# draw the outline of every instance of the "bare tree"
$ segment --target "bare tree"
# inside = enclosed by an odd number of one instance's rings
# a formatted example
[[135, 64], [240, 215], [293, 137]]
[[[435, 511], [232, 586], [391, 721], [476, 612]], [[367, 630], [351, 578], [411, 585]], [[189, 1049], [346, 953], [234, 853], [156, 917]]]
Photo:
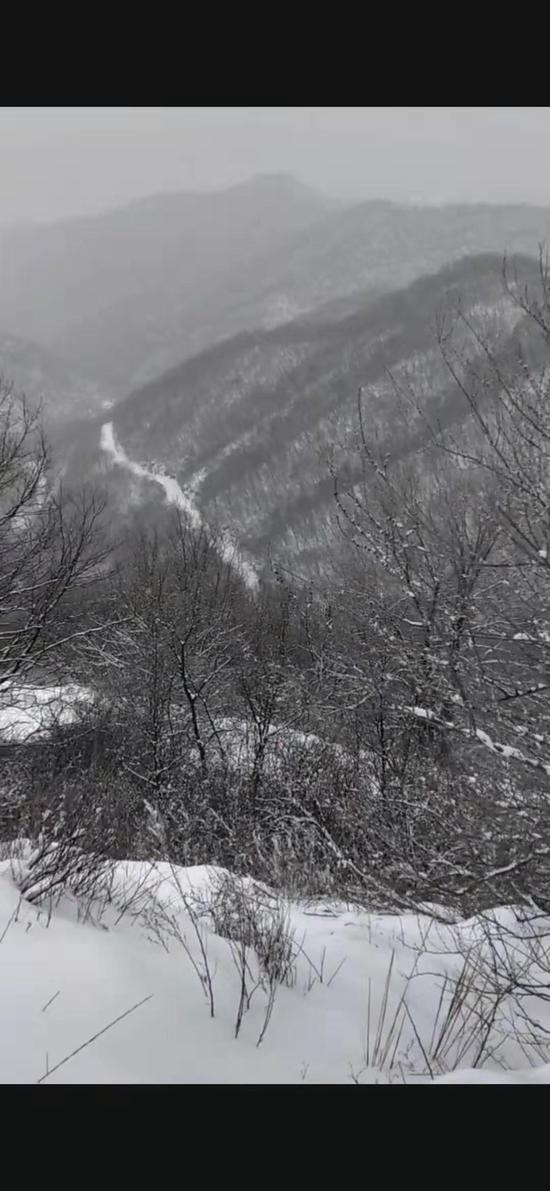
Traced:
[[332, 660], [323, 666], [332, 683], [332, 700], [362, 721], [364, 742], [376, 760], [381, 803], [373, 803], [373, 832], [386, 842], [382, 853], [403, 891], [404, 861], [410, 868], [409, 891], [471, 907], [526, 897], [539, 906], [547, 904], [549, 818], [546, 789], [550, 772], [548, 651], [550, 644], [548, 604], [550, 491], [548, 401], [550, 327], [548, 266], [541, 258], [539, 297], [505, 275], [505, 292], [518, 313], [506, 344], [497, 346], [488, 331], [459, 309], [453, 322], [441, 325], [439, 342], [447, 370], [466, 413], [459, 427], [433, 425], [419, 407], [426, 429], [425, 449], [408, 459], [393, 459], [379, 451], [367, 434], [362, 393], [358, 400], [360, 472], [352, 467], [353, 482], [344, 489], [334, 468], [335, 495], [342, 531], [362, 564], [342, 584], [343, 628], [333, 637]]
[[88, 630], [79, 624], [74, 595], [99, 575], [108, 555], [99, 534], [102, 505], [92, 493], [66, 494], [52, 479], [48, 450], [42, 430], [40, 416], [4, 382], [0, 382], [0, 692], [31, 674], [49, 673]]
[[198, 533], [177, 513], [167, 523], [164, 532], [141, 532], [113, 581], [110, 598], [121, 618], [104, 641], [89, 643], [90, 658], [98, 667], [103, 694], [120, 726], [124, 768], [141, 786], [144, 796], [158, 803], [181, 780], [183, 771], [206, 778], [211, 764], [224, 760], [224, 744], [220, 721], [231, 706], [229, 693], [235, 661], [241, 645], [240, 601], [242, 597], [240, 581], [228, 564], [221, 560], [206, 533]]

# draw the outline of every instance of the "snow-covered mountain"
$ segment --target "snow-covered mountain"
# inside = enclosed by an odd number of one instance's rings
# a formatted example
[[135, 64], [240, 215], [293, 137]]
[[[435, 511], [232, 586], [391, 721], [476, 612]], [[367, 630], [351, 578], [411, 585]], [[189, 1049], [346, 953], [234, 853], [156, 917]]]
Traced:
[[216, 194], [162, 194], [104, 214], [43, 227], [21, 228], [0, 233], [0, 326], [50, 347], [80, 370], [98, 379], [111, 396], [124, 394], [223, 339], [254, 327], [272, 328], [316, 309], [320, 305], [368, 292], [397, 289], [469, 253], [510, 252], [536, 254], [539, 243], [550, 235], [550, 210], [528, 206], [459, 205], [423, 208], [380, 201], [340, 205], [285, 175], [267, 175]]
[[[469, 257], [391, 294], [352, 300], [271, 330], [245, 333], [207, 350], [117, 403], [109, 415], [116, 440], [128, 459], [142, 469], [159, 468], [185, 489], [193, 491], [194, 507], [207, 522], [232, 532], [247, 556], [261, 565], [268, 556], [282, 561], [299, 557], [306, 570], [335, 546], [333, 486], [328, 463], [332, 453], [342, 447], [341, 460], [357, 434], [357, 390], [362, 387], [368, 432], [394, 456], [418, 449], [425, 440], [426, 427], [421, 418], [396, 395], [399, 387], [412, 390], [425, 410], [448, 422], [462, 419], [466, 406], [446, 369], [437, 343], [436, 322], [443, 308], [451, 311], [460, 297], [464, 308], [491, 330], [495, 343], [504, 344], [512, 333], [517, 315], [503, 297], [500, 257]], [[111, 484], [125, 485], [125, 474], [97, 451], [98, 422], [73, 447], [73, 466], [80, 475], [86, 467]], [[536, 262], [526, 259], [520, 262], [523, 277], [535, 276]]]

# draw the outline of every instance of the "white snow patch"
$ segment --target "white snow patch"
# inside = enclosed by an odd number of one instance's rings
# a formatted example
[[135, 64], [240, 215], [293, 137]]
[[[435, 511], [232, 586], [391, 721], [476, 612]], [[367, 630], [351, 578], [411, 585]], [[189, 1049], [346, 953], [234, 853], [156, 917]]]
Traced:
[[69, 684], [62, 686], [40, 686], [8, 684], [0, 692], [0, 739], [7, 742], [24, 741], [33, 736], [44, 735], [56, 725], [75, 722], [78, 704], [91, 701], [92, 696], [90, 690], [76, 684]]

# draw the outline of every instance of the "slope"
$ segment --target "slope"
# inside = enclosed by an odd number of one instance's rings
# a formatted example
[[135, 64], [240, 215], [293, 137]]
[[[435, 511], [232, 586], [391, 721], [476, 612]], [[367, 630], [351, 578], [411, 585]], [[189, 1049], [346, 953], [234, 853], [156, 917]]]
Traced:
[[[436, 323], [443, 309], [452, 310], [458, 301], [489, 331], [497, 344], [504, 345], [512, 332], [517, 314], [503, 295], [500, 257], [469, 257], [388, 296], [358, 298], [356, 309], [328, 317], [307, 317], [268, 331], [250, 332], [226, 341], [192, 359], [117, 404], [112, 412], [114, 434], [131, 460], [156, 464], [194, 494], [196, 505], [208, 521], [235, 531], [241, 546], [258, 562], [269, 552], [278, 560], [301, 557], [303, 563], [333, 546], [333, 501], [327, 456], [353, 439], [357, 421], [356, 397], [359, 386], [365, 388], [368, 432], [395, 455], [416, 449], [424, 442], [425, 426], [412, 407], [398, 398], [396, 390], [412, 388], [426, 411], [448, 420], [464, 417], [464, 402], [450, 381], [437, 345]], [[523, 279], [536, 276], [535, 261], [517, 260]]]
[[0, 333], [0, 376], [4, 382], [13, 386], [15, 390], [24, 394], [32, 404], [42, 403], [45, 419], [48, 424], [76, 416], [92, 416], [105, 405], [107, 400], [100, 386], [55, 353], [39, 344], [14, 335]]

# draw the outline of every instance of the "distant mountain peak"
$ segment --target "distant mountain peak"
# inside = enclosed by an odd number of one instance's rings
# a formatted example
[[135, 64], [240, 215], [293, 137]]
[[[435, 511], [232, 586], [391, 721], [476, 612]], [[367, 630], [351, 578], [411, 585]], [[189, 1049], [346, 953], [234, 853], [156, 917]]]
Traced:
[[[274, 200], [288, 204], [298, 202], [329, 211], [335, 210], [343, 204], [337, 200], [331, 198], [290, 173], [282, 172], [268, 172], [253, 175], [238, 182], [219, 188], [197, 189], [178, 189], [155, 193], [137, 198], [124, 206], [113, 209], [112, 214], [166, 207], [176, 207], [180, 204], [192, 204], [205, 201], [223, 204], [229, 199], [260, 201]], [[102, 217], [108, 216], [110, 212], [101, 212]]]
[[305, 202], [311, 205], [315, 204], [329, 211], [335, 210], [343, 205], [340, 201], [327, 195], [289, 172], [267, 172], [254, 175], [229, 188], [230, 192], [242, 196], [248, 194], [254, 198], [268, 199], [272, 197], [277, 200]]
[[241, 188], [268, 189], [283, 189], [287, 191], [305, 192], [309, 194], [316, 193], [321, 194], [308, 184], [289, 172], [274, 172], [264, 172], [253, 175], [236, 186]]

